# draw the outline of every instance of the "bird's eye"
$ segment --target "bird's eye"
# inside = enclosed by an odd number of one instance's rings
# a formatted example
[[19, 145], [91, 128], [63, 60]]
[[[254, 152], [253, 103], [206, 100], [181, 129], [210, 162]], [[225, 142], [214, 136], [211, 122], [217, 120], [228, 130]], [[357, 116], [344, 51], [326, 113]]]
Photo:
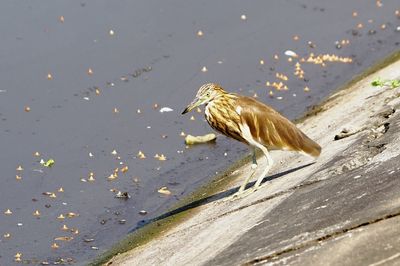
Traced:
[[206, 96], [209, 97], [210, 96], [210, 92], [207, 92]]

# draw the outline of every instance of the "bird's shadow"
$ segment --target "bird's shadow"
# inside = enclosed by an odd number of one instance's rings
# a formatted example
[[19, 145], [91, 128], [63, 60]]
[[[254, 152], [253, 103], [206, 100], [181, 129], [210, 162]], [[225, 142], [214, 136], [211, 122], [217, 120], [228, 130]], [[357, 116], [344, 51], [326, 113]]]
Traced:
[[[183, 206], [167, 212], [156, 217], [150, 219], [144, 220], [139, 221], [136, 226], [129, 231], [130, 234], [137, 230], [147, 225], [167, 218], [185, 211], [207, 204], [221, 199], [233, 195], [240, 187], [235, 187], [215, 194], [192, 202]], [[270, 181], [283, 176], [299, 170], [309, 166], [316, 162], [313, 162], [300, 166], [269, 176], [265, 177], [262, 182], [262, 184], [268, 181]], [[245, 187], [248, 188], [254, 185], [256, 181], [252, 181]]]

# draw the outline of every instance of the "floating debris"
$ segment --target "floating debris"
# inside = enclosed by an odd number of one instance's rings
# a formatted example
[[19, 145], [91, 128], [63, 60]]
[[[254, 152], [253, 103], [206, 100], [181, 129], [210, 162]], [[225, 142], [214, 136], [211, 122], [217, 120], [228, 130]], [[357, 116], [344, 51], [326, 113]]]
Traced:
[[69, 212], [68, 214], [67, 212], [67, 217], [70, 218], [78, 217], [80, 215], [78, 214], [73, 212]]
[[44, 161], [43, 158], [40, 162], [40, 164], [44, 166], [49, 168], [53, 166], [55, 163], [54, 159], [50, 159], [46, 161]]
[[109, 34], [110, 36], [114, 36], [115, 33], [114, 30], [110, 29], [112, 30], [109, 30]]
[[307, 43], [310, 48], [314, 48], [317, 46], [315, 44], [310, 41], [307, 42]]
[[264, 65], [265, 64], [264, 60], [261, 60], [259, 61], [260, 65]]
[[190, 145], [204, 143], [217, 140], [216, 139], [216, 135], [212, 133], [201, 136], [197, 136], [187, 135], [185, 139], [185, 143], [186, 145]]
[[64, 218], [66, 217], [62, 214], [61, 214], [56, 218], [60, 220], [66, 219]]
[[67, 225], [64, 224], [61, 229], [61, 230], [66, 231], [70, 230], [69, 229], [67, 226]]
[[94, 174], [93, 172], [90, 172], [89, 176], [88, 181], [91, 182], [95, 181]]
[[25, 106], [24, 111], [26, 112], [30, 112], [31, 110], [32, 109], [28, 106]]
[[124, 219], [122, 219], [117, 222], [120, 224], [125, 224], [126, 222], [126, 220]]
[[110, 153], [113, 155], [117, 155], [117, 151], [115, 150], [114, 150]]
[[39, 217], [40, 215], [40, 214], [39, 210], [35, 210], [33, 213], [33, 216]]
[[82, 240], [85, 242], [88, 243], [95, 241], [94, 240], [93, 238], [86, 238]]
[[3, 213], [6, 215], [11, 215], [12, 213], [13, 212], [9, 209], [8, 209]]
[[186, 136], [185, 132], [181, 131], [180, 136], [184, 137], [185, 136]]
[[111, 181], [112, 180], [116, 179], [117, 178], [117, 174], [116, 176], [114, 173], [112, 174], [111, 175], [107, 177], [107, 180]]
[[47, 74], [47, 79], [50, 80], [54, 79], [53, 78], [52, 74], [50, 73]]
[[162, 187], [158, 190], [158, 193], [165, 195], [171, 195], [171, 190], [170, 192], [166, 186]]
[[74, 239], [74, 237], [66, 236], [60, 236], [62, 237], [57, 237], [53, 240], [58, 241], [70, 241]]
[[129, 169], [128, 166], [124, 166], [123, 169], [122, 167], [120, 171], [123, 173], [126, 173], [128, 170]]
[[295, 52], [290, 50], [286, 50], [284, 53], [286, 56], [293, 57], [297, 58], [298, 56]]
[[64, 23], [65, 19], [64, 20], [64, 16], [60, 16], [59, 19], [60, 22], [63, 23]]
[[195, 119], [196, 118], [192, 115], [190, 118], [191, 121], [194, 121]]
[[60, 246], [56, 243], [53, 243], [51, 246], [52, 249], [58, 249], [59, 247]]
[[304, 89], [304, 92], [309, 92], [310, 91], [309, 87], [306, 86]]
[[333, 62], [348, 63], [352, 63], [352, 58], [348, 57], [340, 57], [336, 55], [325, 54], [321, 54], [316, 56], [312, 53], [308, 56], [307, 60], [306, 58], [302, 58], [301, 61], [304, 62], [320, 65], [324, 66], [326, 65], [325, 62]]
[[14, 257], [14, 261], [17, 262], [21, 262], [22, 260], [22, 253], [19, 252], [15, 254]]
[[246, 21], [247, 20], [247, 16], [243, 14], [242, 14], [240, 18], [242, 19], [240, 20]]
[[9, 233], [4, 233], [3, 236], [5, 238], [10, 238], [11, 236], [11, 234]]
[[147, 213], [147, 211], [143, 210], [139, 211], [139, 214], [142, 215], [146, 215]]
[[294, 41], [298, 41], [299, 40], [299, 36], [298, 35], [294, 35], [293, 38]]
[[163, 161], [167, 160], [166, 156], [163, 154], [161, 154], [158, 159], [158, 160]]
[[34, 155], [35, 157], [39, 157], [40, 155], [40, 153], [39, 152], [35, 152]]
[[115, 113], [119, 113], [119, 110], [115, 107], [113, 111]]
[[171, 112], [174, 110], [172, 108], [168, 107], [163, 107], [158, 111], [161, 113], [167, 112]]
[[115, 198], [127, 199], [131, 198], [131, 197], [128, 192], [124, 192], [118, 191], [116, 195], [115, 194]]
[[16, 175], [16, 180], [22, 180], [22, 177], [20, 175]]
[[93, 75], [93, 70], [90, 68], [88, 68], [87, 73], [89, 75]]
[[295, 65], [295, 70], [294, 75], [300, 79], [304, 79], [304, 72], [299, 62], [298, 61]]
[[202, 37], [203, 35], [203, 31], [199, 30], [197, 33], [197, 36]]
[[278, 90], [288, 90], [287, 84], [286, 86], [284, 83], [280, 82], [279, 83], [275, 82], [271, 83], [268, 81], [266, 83], [267, 88], [268, 87], [273, 87]]
[[141, 159], [145, 159], [146, 157], [144, 153], [140, 150], [139, 151], [137, 155], [137, 158]]
[[285, 75], [281, 73], [276, 73], [276, 78], [286, 81], [288, 80], [288, 77]]
[[203, 72], [207, 72], [208, 70], [206, 66], [203, 66], [201, 70]]

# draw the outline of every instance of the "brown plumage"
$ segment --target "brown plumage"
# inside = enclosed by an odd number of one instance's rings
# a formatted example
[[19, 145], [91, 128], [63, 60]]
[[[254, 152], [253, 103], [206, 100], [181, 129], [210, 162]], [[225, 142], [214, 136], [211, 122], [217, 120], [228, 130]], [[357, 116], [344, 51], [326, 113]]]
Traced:
[[[257, 165], [254, 149], [258, 148], [262, 150], [268, 162], [268, 167], [263, 172], [256, 182], [255, 189], [257, 189], [263, 178], [270, 168], [272, 164], [272, 160], [269, 155], [268, 150], [284, 150], [295, 151], [307, 154], [313, 157], [318, 157], [321, 152], [321, 147], [307, 136], [290, 121], [272, 108], [267, 105], [252, 98], [233, 93], [229, 93], [224, 90], [217, 84], [210, 83], [202, 86], [199, 90], [194, 101], [184, 110], [183, 114], [202, 104], [206, 104], [205, 115], [207, 121], [212, 128], [227, 136], [249, 145], [253, 147], [253, 166]], [[238, 193], [242, 193], [251, 176], [245, 180]]]

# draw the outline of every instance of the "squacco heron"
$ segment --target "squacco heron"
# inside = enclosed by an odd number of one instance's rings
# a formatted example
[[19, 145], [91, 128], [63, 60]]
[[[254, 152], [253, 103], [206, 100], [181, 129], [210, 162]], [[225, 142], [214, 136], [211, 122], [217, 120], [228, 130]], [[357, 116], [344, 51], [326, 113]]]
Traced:
[[254, 186], [246, 191], [250, 192], [257, 190], [260, 186], [263, 179], [272, 167], [273, 161], [269, 153], [270, 150], [279, 150], [296, 151], [317, 158], [321, 152], [321, 147], [307, 136], [290, 121], [272, 108], [263, 103], [258, 101], [253, 98], [227, 92], [219, 85], [212, 83], [208, 83], [200, 87], [195, 98], [185, 109], [182, 114], [189, 112], [196, 107], [205, 104], [205, 117], [210, 126], [217, 131], [227, 136], [249, 145], [252, 151], [252, 174], [245, 179], [238, 191], [234, 196], [244, 195], [246, 186], [255, 173], [257, 167], [256, 148], [261, 150], [266, 159], [267, 165], [258, 178]]

